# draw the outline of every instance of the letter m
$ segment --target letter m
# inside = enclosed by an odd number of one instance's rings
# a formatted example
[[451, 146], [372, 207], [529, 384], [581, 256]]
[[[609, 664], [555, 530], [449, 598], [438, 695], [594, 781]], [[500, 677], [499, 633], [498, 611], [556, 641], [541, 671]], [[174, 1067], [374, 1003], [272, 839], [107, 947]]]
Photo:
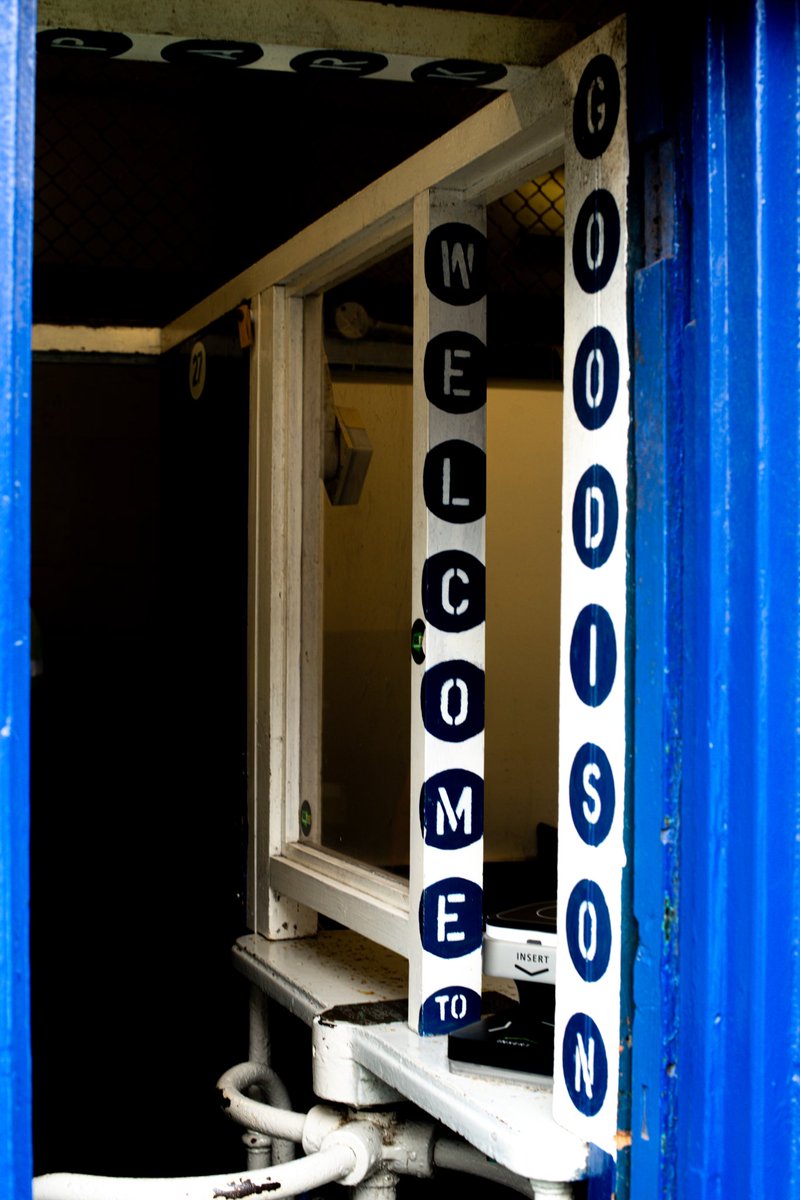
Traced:
[[438, 799], [436, 807], [436, 833], [438, 837], [443, 837], [445, 833], [445, 817], [448, 821], [451, 832], [456, 832], [460, 820], [463, 820], [463, 831], [465, 836], [472, 836], [472, 787], [467, 785], [463, 788], [455, 810], [452, 805], [447, 790], [441, 785], [438, 789]]

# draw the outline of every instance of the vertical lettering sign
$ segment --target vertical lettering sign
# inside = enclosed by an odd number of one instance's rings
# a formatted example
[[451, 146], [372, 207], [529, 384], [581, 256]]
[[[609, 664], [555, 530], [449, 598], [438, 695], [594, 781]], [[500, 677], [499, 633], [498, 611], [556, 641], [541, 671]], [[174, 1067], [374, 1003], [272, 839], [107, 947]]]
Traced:
[[438, 1034], [478, 1019], [480, 1012], [482, 919], [485, 559], [486, 247], [484, 210], [466, 205], [451, 194], [438, 192], [418, 196], [415, 208], [414, 498], [412, 566], [412, 615], [425, 625], [421, 653], [417, 647], [412, 668], [410, 937], [409, 950], [409, 1021], [421, 1034]]
[[596, 42], [578, 70], [565, 156], [566, 192], [565, 376], [559, 782], [559, 859], [558, 932], [565, 951], [558, 959], [555, 1046], [554, 1114], [560, 1123], [613, 1155], [616, 1150], [620, 1001], [621, 876], [624, 860], [622, 813], [625, 755], [626, 491], [629, 418], [627, 396], [626, 225], [627, 150], [623, 88], [623, 50], [617, 43], [607, 51]]

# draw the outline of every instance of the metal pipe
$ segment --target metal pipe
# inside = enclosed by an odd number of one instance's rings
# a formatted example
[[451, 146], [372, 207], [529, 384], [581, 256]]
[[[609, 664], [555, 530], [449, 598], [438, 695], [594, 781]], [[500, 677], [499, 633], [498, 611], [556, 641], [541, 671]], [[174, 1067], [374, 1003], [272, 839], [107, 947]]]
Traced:
[[249, 1061], [267, 1066], [271, 1065], [268, 1014], [268, 996], [254, 984], [250, 987], [249, 1010]]
[[397, 1193], [398, 1177], [393, 1171], [385, 1169], [379, 1169], [352, 1188], [351, 1200], [395, 1200]]
[[[268, 1012], [269, 999], [257, 985], [251, 985], [249, 1003], [249, 1061], [269, 1069], [271, 1057]], [[274, 1140], [255, 1129], [245, 1131], [242, 1139], [247, 1150], [247, 1170], [262, 1169], [272, 1164], [291, 1161], [295, 1156], [295, 1149], [293, 1140], [278, 1138]], [[279, 1108], [292, 1109], [288, 1092], [277, 1075], [271, 1072], [269, 1088], [257, 1085], [250, 1091], [251, 1099], [259, 1099], [252, 1091], [262, 1091], [267, 1101]]]
[[301, 1159], [262, 1171], [193, 1177], [159, 1179], [145, 1178], [119, 1178], [61, 1173], [36, 1177], [33, 1182], [33, 1200], [240, 1200], [266, 1192], [271, 1200], [280, 1200], [344, 1178], [355, 1169], [357, 1154], [350, 1145], [338, 1144]]
[[[287, 1090], [277, 1075], [269, 1068], [261, 1064], [248, 1062], [233, 1067], [224, 1073], [217, 1084], [225, 1111], [236, 1122], [257, 1132], [298, 1143], [302, 1141], [306, 1114], [288, 1111], [290, 1102]], [[244, 1092], [248, 1088], [257, 1085], [264, 1088], [270, 1099], [276, 1099], [278, 1106], [267, 1105], [249, 1098]]]

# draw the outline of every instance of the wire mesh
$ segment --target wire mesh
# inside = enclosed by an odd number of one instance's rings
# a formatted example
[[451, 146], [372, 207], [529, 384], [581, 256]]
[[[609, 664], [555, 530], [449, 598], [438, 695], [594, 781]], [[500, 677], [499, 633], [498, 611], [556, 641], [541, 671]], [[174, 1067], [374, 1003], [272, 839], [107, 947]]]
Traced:
[[188, 149], [167, 136], [155, 137], [136, 112], [113, 111], [93, 103], [82, 106], [73, 100], [66, 116], [59, 97], [52, 95], [41, 99], [36, 168], [34, 255], [39, 262], [77, 266], [101, 266], [108, 269], [144, 266], [154, 269], [189, 266], [203, 232], [200, 218], [201, 208], [191, 202], [192, 159]]
[[[522, 185], [487, 207], [487, 221], [490, 286], [499, 291], [541, 296], [562, 295], [564, 283], [563, 254], [565, 186], [563, 168], [560, 167]], [[540, 239], [558, 239], [554, 245], [546, 247]]]

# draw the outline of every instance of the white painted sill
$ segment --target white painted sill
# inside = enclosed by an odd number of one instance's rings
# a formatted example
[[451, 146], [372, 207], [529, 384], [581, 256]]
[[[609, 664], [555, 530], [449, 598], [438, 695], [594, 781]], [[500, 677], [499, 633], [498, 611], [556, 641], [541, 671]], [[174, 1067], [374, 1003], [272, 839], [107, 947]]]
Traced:
[[[552, 1181], [571, 1181], [585, 1177], [588, 1145], [556, 1124], [552, 1117], [552, 1086], [450, 1072], [445, 1037], [418, 1037], [403, 1020], [381, 1024], [349, 1024], [336, 1015], [334, 1024], [347, 1026], [341, 1043], [348, 1060], [343, 1063], [343, 1080], [349, 1067], [375, 1078], [460, 1135], [488, 1157], [524, 1177]], [[232, 953], [239, 972], [319, 1033], [319, 1016], [338, 1006], [396, 1001], [407, 997], [407, 963], [403, 958], [349, 930], [321, 932], [317, 937], [273, 942], [253, 933], [237, 940]], [[508, 980], [485, 980], [486, 987], [514, 995], [513, 985]], [[326, 1017], [325, 1030], [334, 1027]]]

